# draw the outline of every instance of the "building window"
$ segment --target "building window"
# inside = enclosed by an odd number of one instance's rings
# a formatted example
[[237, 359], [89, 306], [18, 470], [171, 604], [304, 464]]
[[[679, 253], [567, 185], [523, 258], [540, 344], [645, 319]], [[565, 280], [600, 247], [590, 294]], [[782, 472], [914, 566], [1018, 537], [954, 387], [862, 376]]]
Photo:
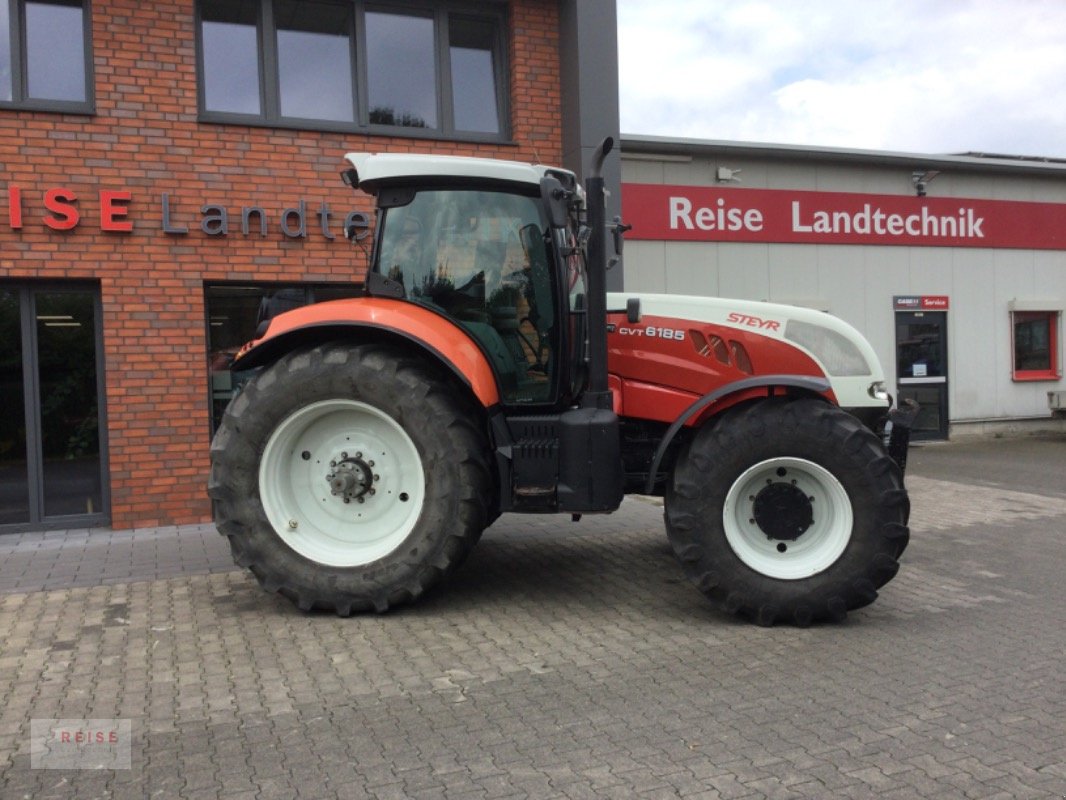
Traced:
[[208, 121], [404, 135], [497, 140], [507, 135], [503, 46], [503, 15], [495, 10], [471, 12], [468, 4], [460, 14], [446, 3], [397, 3], [369, 5], [357, 0], [199, 0], [200, 117]]
[[392, 125], [421, 128], [437, 128], [438, 85], [433, 18], [398, 13], [368, 12], [365, 17], [366, 23], [369, 119], [371, 124]]
[[261, 113], [261, 106], [257, 36], [257, 15], [255, 9], [239, 0], [219, 0], [203, 5], [201, 12], [201, 51], [203, 82], [202, 96], [204, 107], [215, 111], [257, 115]]
[[451, 72], [451, 85], [455, 124], [458, 130], [499, 133], [499, 109], [496, 101], [498, 88], [495, 82], [498, 76], [493, 66], [496, 60], [495, 45], [497, 34], [491, 23], [475, 18], [451, 16], [449, 27], [449, 52]]
[[0, 105], [31, 109], [89, 113], [93, 112], [89, 5], [87, 0], [0, 0]]
[[237, 352], [243, 344], [253, 339], [258, 324], [264, 319], [292, 309], [312, 303], [358, 296], [362, 293], [361, 284], [310, 285], [306, 284], [216, 284], [205, 286], [206, 312], [207, 316], [208, 368], [211, 399], [211, 431], [216, 429], [230, 400], [254, 371], [232, 371], [230, 367]]
[[1060, 315], [1059, 311], [1016, 311], [1012, 311], [1013, 377], [1016, 381], [1056, 380], [1061, 377], [1058, 342]]
[[340, 4], [325, 2], [298, 2], [294, 0], [275, 0], [277, 34], [280, 113], [282, 117], [354, 122], [353, 98], [352, 9], [348, 3]]

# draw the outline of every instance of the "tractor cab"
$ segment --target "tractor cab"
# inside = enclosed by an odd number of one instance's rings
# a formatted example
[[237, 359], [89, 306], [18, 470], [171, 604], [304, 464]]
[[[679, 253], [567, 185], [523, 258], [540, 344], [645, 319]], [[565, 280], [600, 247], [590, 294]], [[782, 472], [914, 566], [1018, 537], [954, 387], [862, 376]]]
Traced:
[[389, 193], [381, 205], [373, 270], [389, 279], [391, 292], [454, 320], [480, 345], [498, 377], [502, 403], [513, 405], [550, 403], [557, 399], [562, 362], [558, 356], [560, 338], [555, 319], [562, 300], [557, 283], [553, 278], [553, 257], [547, 223], [539, 198], [509, 192], [462, 188], [445, 188]]
[[[489, 361], [498, 383], [501, 403], [508, 407], [556, 407], [577, 397], [583, 388], [582, 349], [571, 342], [583, 340], [586, 284], [583, 252], [578, 246], [580, 195], [573, 191], [564, 215], [556, 214], [542, 195], [540, 183], [550, 173], [552, 182], [577, 186], [572, 173], [501, 161], [501, 174], [485, 176], [483, 161], [476, 179], [466, 171], [468, 159], [430, 158], [436, 176], [428, 181], [423, 171], [416, 186], [407, 174], [422, 157], [347, 155], [354, 168], [344, 173], [345, 181], [377, 196], [379, 217], [366, 294], [408, 300], [454, 321], [473, 339]], [[564, 223], [553, 227], [552, 216]]]

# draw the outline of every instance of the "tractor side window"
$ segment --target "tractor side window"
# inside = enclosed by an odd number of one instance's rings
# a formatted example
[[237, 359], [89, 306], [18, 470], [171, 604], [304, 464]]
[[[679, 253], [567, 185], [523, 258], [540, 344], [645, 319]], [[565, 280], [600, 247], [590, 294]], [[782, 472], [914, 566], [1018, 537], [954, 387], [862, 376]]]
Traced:
[[509, 404], [542, 403], [554, 400], [556, 363], [553, 344], [556, 339], [551, 263], [547, 241], [547, 221], [536, 198], [502, 192], [463, 190], [429, 190], [416, 193], [410, 204], [386, 209], [382, 222], [377, 270], [403, 285], [406, 298], [450, 317], [466, 330], [488, 356], [496, 372], [503, 401]]

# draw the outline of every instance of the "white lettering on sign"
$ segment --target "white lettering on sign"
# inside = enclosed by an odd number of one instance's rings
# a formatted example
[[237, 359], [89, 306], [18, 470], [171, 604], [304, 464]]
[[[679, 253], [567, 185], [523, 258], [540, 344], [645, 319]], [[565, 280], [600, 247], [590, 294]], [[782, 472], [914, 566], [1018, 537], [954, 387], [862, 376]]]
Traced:
[[618, 330], [619, 335], [644, 337], [649, 338], [659, 338], [678, 341], [682, 341], [685, 337], [684, 330], [649, 326], [642, 328], [634, 328], [622, 326]]
[[760, 231], [763, 227], [763, 216], [760, 210], [751, 208], [747, 209], [728, 206], [722, 197], [717, 200], [714, 208], [701, 206], [693, 211], [693, 203], [686, 197], [671, 197], [669, 201], [671, 230], [683, 227], [689, 230], [698, 229], [706, 231], [718, 230], [723, 231]]
[[792, 201], [792, 232], [811, 233], [876, 235], [959, 238], [984, 238], [984, 217], [976, 216], [972, 208], [959, 208], [957, 215], [934, 215], [925, 207], [918, 213], [906, 215], [898, 214], [889, 214], [866, 203], [861, 211], [854, 212], [817, 210], [805, 216], [800, 201]]

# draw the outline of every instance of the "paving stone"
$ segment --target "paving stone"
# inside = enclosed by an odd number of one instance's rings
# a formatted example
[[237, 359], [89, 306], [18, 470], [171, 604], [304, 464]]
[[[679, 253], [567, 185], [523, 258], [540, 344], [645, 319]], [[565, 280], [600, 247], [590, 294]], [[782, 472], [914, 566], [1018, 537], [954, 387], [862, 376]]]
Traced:
[[[578, 526], [555, 518], [501, 517], [448, 584], [415, 607], [379, 617], [301, 614], [232, 567], [227, 545], [209, 525], [131, 532], [79, 531], [0, 538], [0, 798], [19, 797], [419, 798], [683, 797], [687, 798], [1059, 798], [1066, 784], [1066, 696], [1059, 691], [1066, 605], [1060, 578], [1066, 568], [1066, 489], [1040, 493], [1013, 483], [1009, 443], [995, 487], [951, 481], [952, 444], [912, 457], [912, 540], [898, 576], [873, 604], [837, 626], [759, 629], [715, 611], [682, 579], [664, 538], [661, 506], [633, 498], [615, 515], [585, 518]], [[29, 769], [29, 720], [60, 715], [129, 717], [135, 729], [132, 770], [118, 772], [47, 771]], [[1047, 452], [1049, 470], [1061, 467], [1062, 449]], [[938, 467], [923, 475], [923, 460]]]

